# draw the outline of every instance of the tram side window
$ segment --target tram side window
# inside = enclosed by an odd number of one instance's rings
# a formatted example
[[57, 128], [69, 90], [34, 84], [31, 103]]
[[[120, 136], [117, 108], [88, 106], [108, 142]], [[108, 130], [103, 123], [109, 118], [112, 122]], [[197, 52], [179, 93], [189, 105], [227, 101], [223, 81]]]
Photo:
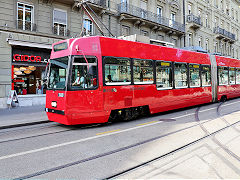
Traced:
[[210, 86], [211, 84], [211, 67], [208, 65], [202, 65], [201, 68], [202, 85], [203, 86]]
[[240, 84], [240, 68], [237, 68], [236, 71], [236, 84]]
[[229, 68], [229, 80], [230, 84], [236, 84], [236, 75], [235, 68]]
[[123, 84], [131, 84], [131, 74], [130, 59], [128, 58], [107, 57], [106, 57], [104, 58], [105, 68], [105, 83], [106, 85]]
[[76, 56], [75, 58], [74, 56], [74, 60], [72, 68], [72, 69], [71, 88], [74, 89], [78, 90], [79, 89], [94, 89], [96, 88], [98, 83], [97, 70], [97, 61], [96, 57], [90, 57], [88, 56], [84, 57], [80, 56]]
[[174, 66], [174, 70], [175, 86], [177, 88], [182, 88], [187, 87], [188, 83], [187, 85], [187, 64], [185, 63], [175, 63]]
[[194, 64], [190, 64], [189, 67], [190, 83], [190, 87], [200, 87], [200, 65]]
[[153, 62], [154, 61], [150, 60], [134, 59], [133, 68], [133, 72], [134, 83], [137, 84], [152, 84], [153, 82]]
[[228, 83], [228, 67], [218, 67], [218, 71], [219, 85], [227, 85]]
[[161, 89], [170, 88], [174, 87], [172, 85], [172, 70], [171, 63], [169, 62], [157, 61], [156, 64], [156, 83], [157, 89]]

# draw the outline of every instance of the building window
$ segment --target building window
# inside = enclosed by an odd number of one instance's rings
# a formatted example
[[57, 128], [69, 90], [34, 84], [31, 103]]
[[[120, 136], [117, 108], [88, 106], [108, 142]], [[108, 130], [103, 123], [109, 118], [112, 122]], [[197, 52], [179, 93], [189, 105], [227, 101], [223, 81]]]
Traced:
[[220, 3], [220, 9], [224, 10], [223, 9], [223, 0], [221, 0]]
[[188, 4], [188, 13], [189, 15], [192, 14], [192, 4]]
[[53, 23], [54, 27], [53, 28], [54, 34], [62, 36], [67, 36], [67, 13], [66, 11], [58, 10], [55, 9], [53, 12]]
[[202, 47], [202, 37], [199, 37], [198, 42], [198, 46]]
[[227, 3], [226, 8], [226, 12], [228, 16], [229, 14], [229, 5]]
[[93, 35], [93, 22], [92, 21], [88, 19], [84, 19], [83, 26], [84, 26], [84, 30], [86, 33], [86, 35]]
[[207, 13], [206, 15], [206, 21], [205, 19], [206, 24], [206, 27], [210, 26], [209, 25], [208, 20], [209, 22], [208, 17], [209, 17]]
[[170, 18], [172, 21], [176, 21], [176, 13], [172, 12], [170, 16]]
[[157, 14], [158, 16], [162, 16], [162, 7], [157, 7]]
[[170, 15], [169, 25], [172, 26], [173, 26], [176, 20], [176, 13], [172, 12]]
[[142, 19], [143, 18], [147, 18], [147, 1], [141, 0], [140, 2], [141, 14]]
[[188, 38], [189, 47], [190, 46], [194, 45], [193, 44], [193, 40], [192, 33], [189, 33]]
[[142, 30], [141, 31], [141, 35], [145, 36], [149, 36], [149, 35], [148, 31]]
[[164, 41], [164, 36], [162, 35], [158, 35], [157, 39], [161, 41]]
[[218, 25], [218, 18], [216, 16], [214, 19], [214, 24], [216, 28]]
[[218, 49], [217, 50], [218, 46], [218, 43], [216, 41], [214, 44], [214, 52], [216, 53]]
[[205, 46], [207, 51], [209, 52], [209, 39], [206, 39], [206, 43]]
[[17, 12], [18, 10], [17, 17], [17, 28], [23, 30], [33, 31], [34, 30], [33, 25], [33, 6], [27, 5], [22, 3], [18, 3], [17, 6]]
[[224, 23], [222, 19], [220, 22], [220, 27], [223, 28], [224, 28]]
[[175, 44], [173, 45], [177, 47], [177, 39], [172, 38], [172, 43]]
[[198, 9], [198, 16], [201, 17], [202, 11], [202, 9]]
[[130, 34], [130, 27], [123, 25], [122, 26], [122, 36], [129, 36]]

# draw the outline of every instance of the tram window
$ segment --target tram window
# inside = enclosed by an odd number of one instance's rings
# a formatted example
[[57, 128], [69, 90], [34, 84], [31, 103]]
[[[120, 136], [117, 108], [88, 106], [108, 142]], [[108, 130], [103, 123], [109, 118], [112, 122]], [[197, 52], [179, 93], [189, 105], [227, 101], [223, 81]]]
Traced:
[[202, 65], [201, 68], [202, 85], [203, 86], [210, 86], [211, 84], [211, 67], [208, 65]]
[[131, 84], [131, 76], [130, 59], [128, 58], [107, 57], [106, 57], [104, 58], [105, 68], [105, 83], [106, 85]]
[[148, 60], [134, 59], [133, 68], [133, 72], [134, 83], [137, 84], [152, 84], [153, 82], [153, 62], [152, 60]]
[[236, 71], [236, 84], [240, 84], [240, 68], [237, 68]]
[[236, 84], [236, 75], [235, 68], [229, 68], [229, 83], [232, 84]]
[[228, 67], [218, 67], [218, 71], [219, 85], [227, 85], [228, 83]]
[[200, 65], [194, 64], [190, 64], [189, 67], [190, 83], [190, 87], [200, 87]]
[[188, 86], [187, 81], [187, 64], [185, 63], [175, 63], [174, 66], [175, 69], [174, 70], [175, 86], [177, 88], [183, 88]]
[[63, 89], [65, 88], [66, 76], [66, 72], [68, 65], [68, 57], [60, 57], [62, 58], [52, 59], [51, 62], [50, 69], [49, 82], [48, 84], [50, 89]]
[[172, 69], [171, 62], [169, 62], [157, 61], [156, 64], [156, 85], [157, 89], [161, 89], [170, 88], [174, 87], [172, 85]]
[[85, 57], [81, 56], [78, 56], [74, 57], [74, 59], [72, 69], [71, 88], [74, 89], [78, 90], [79, 89], [94, 89], [96, 88], [98, 83], [96, 82], [98, 81], [97, 74], [97, 61], [96, 57], [91, 57], [87, 56]]

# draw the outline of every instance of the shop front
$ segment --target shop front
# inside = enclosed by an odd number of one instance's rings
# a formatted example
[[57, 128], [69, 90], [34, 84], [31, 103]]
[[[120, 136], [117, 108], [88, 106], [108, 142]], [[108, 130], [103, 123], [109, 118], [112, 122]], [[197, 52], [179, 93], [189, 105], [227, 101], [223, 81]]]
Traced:
[[44, 78], [45, 71], [48, 60], [50, 57], [51, 50], [47, 49], [34, 48], [18, 46], [12, 46], [12, 90], [16, 90], [17, 93], [20, 100], [20, 105], [25, 106], [39, 104], [44, 99], [45, 104], [45, 99], [46, 87], [45, 83]]

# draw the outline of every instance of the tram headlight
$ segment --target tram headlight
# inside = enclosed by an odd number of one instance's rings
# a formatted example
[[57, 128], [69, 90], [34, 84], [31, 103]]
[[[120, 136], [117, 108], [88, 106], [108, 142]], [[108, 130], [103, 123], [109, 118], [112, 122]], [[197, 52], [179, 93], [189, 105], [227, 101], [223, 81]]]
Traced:
[[52, 101], [51, 104], [51, 106], [56, 108], [57, 106], [57, 102], [56, 101]]

